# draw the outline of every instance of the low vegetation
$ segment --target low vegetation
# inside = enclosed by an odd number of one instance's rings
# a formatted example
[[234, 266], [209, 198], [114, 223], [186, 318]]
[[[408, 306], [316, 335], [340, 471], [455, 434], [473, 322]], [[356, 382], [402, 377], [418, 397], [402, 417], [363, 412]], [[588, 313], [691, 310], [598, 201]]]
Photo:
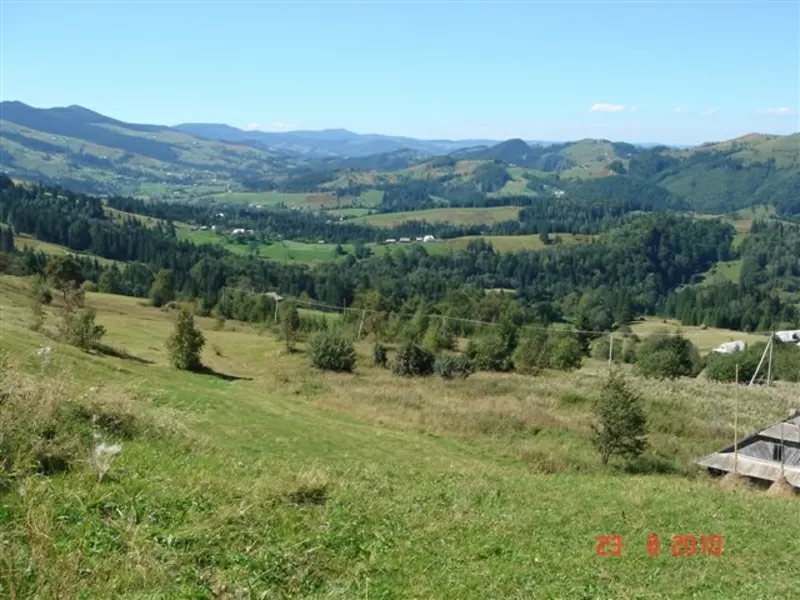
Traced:
[[[353, 373], [332, 374], [309, 366], [309, 338], [301, 332], [295, 353], [286, 353], [277, 327], [263, 332], [231, 319], [217, 332], [212, 318], [195, 317], [195, 328], [225, 353], [202, 352], [201, 359], [212, 371], [191, 372], [175, 369], [160, 342], [175, 328], [174, 313], [131, 298], [90, 292], [85, 295], [114, 346], [127, 349], [127, 356], [93, 356], [27, 329], [30, 301], [26, 285], [15, 277], [0, 277], [0, 309], [4, 314], [0, 348], [18, 359], [3, 363], [0, 410], [0, 444], [4, 456], [21, 456], [0, 495], [0, 543], [5, 549], [0, 577], [2, 595], [12, 597], [225, 597], [325, 597], [330, 595], [404, 597], [511, 597], [523, 590], [549, 597], [719, 596], [736, 597], [744, 588], [769, 597], [790, 597], [792, 582], [780, 577], [752, 578], [741, 570], [741, 559], [764, 572], [789, 569], [800, 538], [793, 499], [768, 497], [752, 489], [725, 489], [694, 468], [692, 460], [732, 440], [734, 399], [730, 386], [689, 378], [653, 382], [628, 374], [624, 383], [647, 417], [647, 447], [638, 459], [611, 456], [605, 467], [591, 437], [595, 403], [609, 377], [604, 363], [591, 362], [567, 376], [545, 368], [534, 377], [512, 373], [477, 372], [468, 379], [403, 378], [371, 364], [373, 342], [355, 343], [357, 367]], [[776, 420], [796, 390], [780, 381], [775, 388], [746, 390], [738, 427], [751, 430]], [[676, 532], [722, 534], [726, 548], [720, 557], [670, 558], [667, 540]], [[595, 555], [597, 534], [622, 534], [624, 554], [612, 564]], [[662, 537], [662, 557], [649, 557], [644, 550], [645, 537], [654, 531]], [[47, 323], [58, 318], [59, 307], [43, 305]], [[52, 346], [52, 359], [47, 363], [37, 354], [44, 343]]]

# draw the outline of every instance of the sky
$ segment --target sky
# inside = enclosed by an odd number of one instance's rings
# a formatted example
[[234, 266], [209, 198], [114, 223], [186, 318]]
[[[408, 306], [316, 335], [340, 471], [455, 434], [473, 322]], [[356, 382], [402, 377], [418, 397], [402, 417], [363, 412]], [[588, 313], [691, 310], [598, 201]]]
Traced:
[[270, 130], [345, 128], [357, 132], [454, 139], [475, 138], [561, 141], [590, 137], [624, 141], [690, 144], [735, 137], [753, 132], [785, 134], [800, 131], [800, 2], [751, 2], [461, 2], [383, 1], [337, 2], [193, 2], [115, 1], [51, 2], [2, 0], [0, 4], [0, 98], [42, 107], [78, 104], [124, 121], [172, 125], [184, 122], [226, 123], [237, 127]]

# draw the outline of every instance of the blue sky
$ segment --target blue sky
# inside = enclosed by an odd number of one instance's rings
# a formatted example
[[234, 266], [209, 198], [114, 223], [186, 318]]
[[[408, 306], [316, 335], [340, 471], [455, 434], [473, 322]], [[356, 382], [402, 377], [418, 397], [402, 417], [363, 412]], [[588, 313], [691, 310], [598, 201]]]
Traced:
[[209, 2], [3, 2], [2, 6], [2, 98], [42, 106], [79, 104], [125, 121], [154, 123], [213, 122], [271, 130], [335, 128], [432, 138], [510, 138], [563, 140], [593, 137], [642, 142], [692, 143], [733, 137], [751, 132], [788, 133], [799, 130], [800, 13], [796, 2], [709, 3], [595, 2], [566, 3], [414, 2], [307, 3]]

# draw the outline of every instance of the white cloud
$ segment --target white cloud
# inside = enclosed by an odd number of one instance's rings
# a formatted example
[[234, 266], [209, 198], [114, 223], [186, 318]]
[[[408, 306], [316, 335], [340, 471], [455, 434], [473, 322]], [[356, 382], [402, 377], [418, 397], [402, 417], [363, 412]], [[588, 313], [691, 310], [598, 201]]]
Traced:
[[759, 109], [756, 113], [777, 116], [787, 116], [793, 114], [794, 111], [790, 107], [782, 106], [784, 107], [773, 108]]
[[602, 103], [594, 103], [589, 109], [590, 112], [611, 112], [613, 113], [622, 111], [626, 106], [618, 104]]
[[684, 107], [680, 106], [676, 106], [673, 110], [674, 113], [682, 113], [687, 112], [687, 109]]
[[705, 116], [713, 116], [718, 112], [718, 108], [710, 108], [702, 113], [704, 117]]
[[630, 112], [636, 112], [638, 109], [638, 105], [635, 105], [630, 108]]
[[248, 123], [244, 125], [243, 129], [249, 131], [253, 131], [262, 130], [263, 128], [261, 124], [256, 122], [248, 122]]

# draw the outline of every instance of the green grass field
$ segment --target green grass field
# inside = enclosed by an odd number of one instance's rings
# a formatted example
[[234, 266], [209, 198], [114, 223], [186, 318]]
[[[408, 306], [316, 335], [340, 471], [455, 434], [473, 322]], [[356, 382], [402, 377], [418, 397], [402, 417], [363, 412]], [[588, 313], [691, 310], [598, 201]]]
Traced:
[[14, 237], [14, 244], [17, 249], [29, 248], [37, 252], [58, 256], [63, 256], [69, 254], [91, 258], [96, 260], [102, 264], [120, 263], [116, 261], [98, 256], [90, 253], [72, 251], [65, 247], [59, 245], [41, 241], [31, 236], [23, 234], [16, 234]]
[[726, 281], [739, 282], [742, 266], [742, 259], [718, 262], [708, 271], [704, 275], [703, 285], [710, 285], [717, 282]]
[[698, 326], [686, 326], [673, 319], [648, 318], [633, 324], [632, 329], [634, 333], [641, 337], [656, 333], [680, 331], [683, 335], [696, 344], [701, 353], [706, 353], [723, 343], [738, 340], [742, 340], [749, 344], [767, 341], [765, 337], [747, 333], [709, 327], [704, 329]]
[[[794, 558], [800, 553], [796, 500], [742, 487], [727, 488], [692, 467], [692, 460], [733, 440], [733, 388], [694, 380], [630, 382], [644, 396], [651, 424], [651, 460], [660, 463], [663, 474], [635, 475], [602, 466], [589, 444], [590, 407], [605, 373], [601, 362], [567, 376], [546, 373], [536, 377], [480, 373], [465, 381], [402, 379], [369, 365], [370, 344], [359, 345], [355, 374], [325, 374], [309, 368], [304, 342], [291, 354], [273, 334], [230, 321], [218, 332], [210, 319], [197, 319], [208, 341], [202, 360], [219, 375], [179, 372], [168, 367], [163, 342], [172, 328], [173, 313], [145, 306], [141, 300], [92, 293], [87, 299], [108, 331], [105, 343], [128, 351], [135, 360], [83, 353], [28, 330], [24, 290], [20, 279], [0, 276], [0, 350], [12, 353], [13, 385], [6, 393], [28, 393], [42, 403], [85, 402], [112, 414], [126, 415], [129, 436], [102, 434], [123, 448], [101, 483], [87, 458], [60, 476], [30, 475], [0, 493], [0, 596], [12, 598], [592, 598], [792, 598]], [[742, 389], [740, 427], [746, 431], [776, 420], [797, 388]], [[671, 556], [670, 541], [674, 534], [716, 534], [725, 537], [722, 556]], [[597, 557], [596, 535], [617, 533], [624, 538], [621, 557]], [[660, 557], [646, 555], [645, 538], [654, 532], [662, 538]], [[43, 345], [54, 347], [54, 362], [44, 370], [34, 354]]]
[[392, 227], [409, 220], [425, 220], [430, 222], [445, 221], [455, 224], [489, 224], [518, 218], [520, 207], [493, 207], [491, 208], [439, 208], [426, 210], [376, 214], [359, 218], [355, 221], [379, 227]]
[[344, 197], [338, 200], [334, 193], [327, 193], [323, 192], [313, 193], [256, 192], [227, 192], [210, 195], [210, 198], [217, 202], [233, 204], [241, 204], [257, 206], [274, 206], [282, 204], [288, 207], [296, 207], [311, 210], [334, 210], [342, 208], [368, 208], [379, 204], [384, 193], [379, 190], [367, 190], [357, 197]]
[[[283, 241], [275, 241], [268, 244], [258, 244], [258, 255], [264, 258], [282, 261], [314, 262], [337, 259], [336, 244], [318, 244], [287, 240]], [[231, 252], [239, 254], [247, 254], [250, 250], [247, 244], [236, 243], [232, 237], [222, 235], [210, 230], [193, 230], [190, 226], [178, 225], [178, 233], [180, 238], [192, 241], [198, 244], [217, 244], [221, 245]], [[352, 245], [346, 244], [341, 246], [345, 252], [352, 253]]]
[[[288, 207], [321, 208], [327, 203], [335, 206], [335, 196], [327, 194], [288, 193], [276, 192], [232, 192], [211, 195], [214, 201], [222, 203], [262, 206], [272, 206], [283, 204]], [[315, 197], [316, 202], [310, 201], [308, 197]]]

